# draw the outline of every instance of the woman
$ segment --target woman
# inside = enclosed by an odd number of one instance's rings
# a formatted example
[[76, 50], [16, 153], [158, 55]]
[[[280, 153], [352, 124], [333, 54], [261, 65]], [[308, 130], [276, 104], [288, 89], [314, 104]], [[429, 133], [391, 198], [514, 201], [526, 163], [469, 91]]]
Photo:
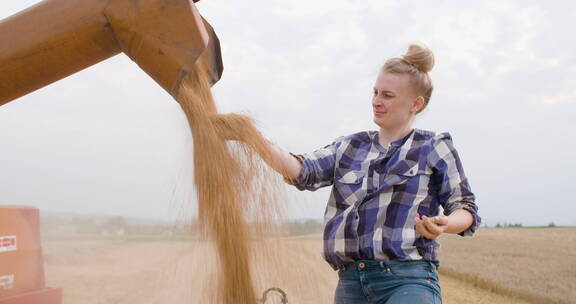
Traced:
[[[301, 190], [315, 190], [321, 187], [332, 185], [332, 191], [326, 209], [324, 221], [324, 258], [340, 275], [335, 294], [335, 303], [442, 303], [437, 273], [439, 244], [435, 239], [444, 232], [462, 235], [472, 235], [479, 226], [481, 219], [478, 215], [474, 195], [471, 190], [449, 133], [436, 134], [430, 131], [413, 128], [412, 124], [416, 116], [428, 105], [433, 88], [429, 73], [435, 63], [431, 50], [418, 45], [410, 45], [404, 56], [387, 60], [376, 79], [372, 99], [373, 119], [380, 131], [367, 131], [337, 138], [334, 142], [311, 153], [299, 155], [287, 152], [274, 145], [270, 146], [275, 161], [270, 164], [285, 177], [286, 181]], [[443, 207], [444, 215], [439, 215], [439, 206]]]

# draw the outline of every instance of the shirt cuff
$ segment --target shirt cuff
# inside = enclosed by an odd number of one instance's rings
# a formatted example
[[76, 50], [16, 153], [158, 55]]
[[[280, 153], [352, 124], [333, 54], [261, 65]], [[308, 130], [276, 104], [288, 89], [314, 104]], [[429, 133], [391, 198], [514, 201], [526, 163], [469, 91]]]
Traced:
[[445, 215], [449, 215], [459, 209], [464, 209], [471, 213], [473, 218], [473, 222], [470, 227], [463, 231], [457, 234], [463, 236], [472, 236], [475, 232], [480, 226], [481, 222], [481, 218], [478, 214], [477, 210], [477, 206], [473, 203], [469, 202], [455, 202], [451, 204], [450, 209], [445, 211]]
[[291, 155], [298, 160], [302, 167], [297, 178], [295, 179], [284, 177], [284, 180], [287, 184], [295, 186], [297, 189], [301, 190], [305, 190], [305, 185], [304, 187], [306, 177], [307, 175], [308, 169], [305, 164], [304, 160], [304, 156], [300, 154], [295, 154], [291, 152], [287, 152]]

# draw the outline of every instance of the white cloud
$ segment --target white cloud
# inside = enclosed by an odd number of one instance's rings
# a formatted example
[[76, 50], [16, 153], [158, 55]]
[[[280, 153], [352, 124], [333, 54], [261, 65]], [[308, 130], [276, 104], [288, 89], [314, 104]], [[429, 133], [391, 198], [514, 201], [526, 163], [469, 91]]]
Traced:
[[350, 13], [358, 9], [359, 6], [353, 2], [348, 0], [317, 0], [313, 1], [303, 0], [297, 0], [285, 1], [279, 0], [281, 1], [275, 1], [275, 9], [274, 11], [275, 15], [290, 17], [298, 19], [304, 18], [329, 16], [335, 13], [349, 12]]
[[571, 92], [564, 93], [557, 95], [544, 98], [543, 101], [544, 104], [553, 105], [561, 104], [566, 103], [575, 103], [576, 101], [576, 90], [575, 90]]

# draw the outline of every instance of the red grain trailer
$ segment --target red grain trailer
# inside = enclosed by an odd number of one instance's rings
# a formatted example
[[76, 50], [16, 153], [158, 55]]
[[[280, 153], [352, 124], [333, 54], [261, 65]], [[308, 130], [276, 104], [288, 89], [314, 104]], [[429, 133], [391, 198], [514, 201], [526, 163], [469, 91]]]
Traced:
[[39, 210], [34, 207], [12, 206], [0, 206], [0, 304], [62, 304], [62, 289], [45, 287], [45, 278], [40, 235]]

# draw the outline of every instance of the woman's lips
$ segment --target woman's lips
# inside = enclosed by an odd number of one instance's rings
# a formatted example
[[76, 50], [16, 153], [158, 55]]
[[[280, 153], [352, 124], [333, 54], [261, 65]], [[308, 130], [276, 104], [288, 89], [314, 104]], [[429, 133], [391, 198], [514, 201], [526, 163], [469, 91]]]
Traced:
[[374, 111], [374, 115], [379, 116], [386, 114], [386, 112], [378, 111], [374, 110], [373, 113]]

